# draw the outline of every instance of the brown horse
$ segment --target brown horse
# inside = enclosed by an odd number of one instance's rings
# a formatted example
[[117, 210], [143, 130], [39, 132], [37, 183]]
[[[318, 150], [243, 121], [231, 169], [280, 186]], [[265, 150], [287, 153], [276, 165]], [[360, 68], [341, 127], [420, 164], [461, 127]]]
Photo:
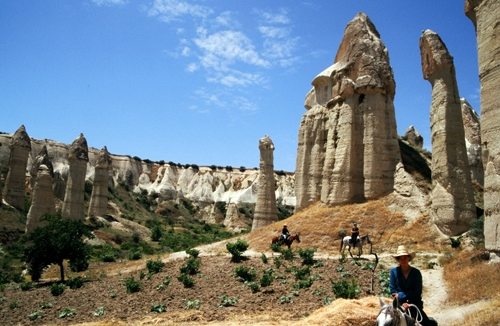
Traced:
[[283, 245], [284, 244], [288, 246], [288, 249], [290, 249], [291, 245], [295, 239], [299, 244], [300, 242], [300, 233], [295, 233], [297, 234], [291, 235], [284, 241], [280, 241], [280, 235], [274, 236], [272, 239], [272, 244], [278, 243], [281, 245]]

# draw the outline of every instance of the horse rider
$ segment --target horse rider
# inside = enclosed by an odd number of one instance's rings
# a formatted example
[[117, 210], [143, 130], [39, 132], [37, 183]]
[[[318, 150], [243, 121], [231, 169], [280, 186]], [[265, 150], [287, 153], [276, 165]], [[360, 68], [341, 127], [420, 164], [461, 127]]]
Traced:
[[359, 235], [359, 229], [356, 222], [354, 222], [351, 231], [351, 242], [354, 247], [356, 244], [357, 239]]
[[286, 240], [290, 234], [286, 224], [283, 225], [282, 233], [280, 239], [280, 241], [285, 242], [283, 241], [287, 241]]

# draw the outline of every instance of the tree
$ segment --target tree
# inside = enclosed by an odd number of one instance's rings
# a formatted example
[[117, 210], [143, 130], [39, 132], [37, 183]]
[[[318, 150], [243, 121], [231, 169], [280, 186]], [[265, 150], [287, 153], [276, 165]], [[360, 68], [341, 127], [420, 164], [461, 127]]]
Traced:
[[80, 220], [62, 218], [60, 211], [54, 215], [46, 214], [40, 220], [49, 222], [46, 226], [38, 227], [26, 237], [27, 243], [25, 250], [25, 260], [29, 266], [29, 271], [34, 281], [39, 280], [43, 269], [50, 264], [57, 264], [60, 268], [61, 281], [64, 281], [64, 271], [63, 262], [65, 259], [69, 260], [69, 264], [72, 271], [76, 272], [88, 269], [88, 261], [91, 255], [91, 247], [84, 242], [84, 237], [90, 238], [94, 237], [89, 228]]

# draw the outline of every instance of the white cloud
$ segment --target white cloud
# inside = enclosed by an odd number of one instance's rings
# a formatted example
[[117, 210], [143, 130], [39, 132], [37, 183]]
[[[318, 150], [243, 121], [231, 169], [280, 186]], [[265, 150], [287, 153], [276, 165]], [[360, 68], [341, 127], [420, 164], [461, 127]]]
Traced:
[[191, 52], [190, 48], [189, 47], [185, 47], [181, 50], [183, 51], [181, 52], [183, 56], [189, 56]]
[[159, 16], [159, 19], [165, 22], [170, 22], [175, 20], [179, 20], [183, 16], [190, 16], [195, 17], [204, 18], [211, 14], [212, 10], [208, 7], [197, 5], [190, 4], [186, 1], [172, 0], [155, 0], [153, 6], [149, 9], [148, 14], [151, 16]]
[[264, 37], [269, 38], [284, 38], [289, 36], [289, 28], [278, 27], [268, 26], [261, 26], [257, 29], [262, 33]]
[[124, 4], [128, 1], [126, 0], [92, 0], [92, 2], [99, 6], [105, 6], [122, 5]]
[[238, 21], [233, 18], [231, 12], [229, 11], [225, 11], [215, 18], [214, 23], [218, 26], [230, 27], [235, 28], [240, 27], [240, 25]]
[[260, 18], [268, 24], [278, 23], [281, 24], [289, 24], [291, 20], [287, 17], [288, 13], [285, 9], [281, 8], [278, 13], [274, 13], [262, 11], [255, 11], [262, 17]]
[[212, 104], [221, 107], [225, 107], [226, 103], [225, 101], [221, 100], [220, 99], [218, 95], [212, 92], [209, 92], [205, 89], [203, 88], [195, 91], [195, 96], [196, 94], [197, 98], [202, 100], [207, 104]]
[[194, 63], [190, 63], [186, 69], [189, 72], [194, 72], [198, 70], [199, 68], [198, 64]]
[[195, 44], [205, 53], [201, 58], [202, 63], [205, 67], [217, 70], [227, 70], [229, 65], [239, 61], [248, 64], [256, 66], [265, 67], [270, 66], [269, 62], [261, 58], [255, 49], [250, 39], [240, 32], [227, 30], [215, 33], [207, 36], [206, 34], [206, 30], [200, 30], [200, 38], [195, 39]]

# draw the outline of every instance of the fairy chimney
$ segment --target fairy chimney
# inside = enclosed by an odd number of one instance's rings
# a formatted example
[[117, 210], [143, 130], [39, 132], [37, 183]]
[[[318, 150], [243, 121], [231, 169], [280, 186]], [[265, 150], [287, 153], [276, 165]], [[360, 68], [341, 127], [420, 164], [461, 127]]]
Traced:
[[104, 216], [107, 212], [108, 196], [108, 187], [109, 171], [112, 166], [112, 161], [107, 150], [106, 146], [104, 146], [96, 160], [93, 188], [90, 201], [89, 208], [89, 215], [100, 216]]
[[405, 132], [403, 139], [404, 139], [411, 145], [418, 148], [423, 148], [423, 138], [419, 132], [415, 129], [413, 125], [411, 125]]
[[69, 165], [68, 181], [67, 181], [64, 200], [62, 208], [62, 216], [66, 218], [81, 219], [82, 221], [85, 217], [84, 212], [84, 193], [85, 181], [88, 158], [88, 149], [87, 142], [82, 133], [80, 136], [74, 140], [69, 149], [69, 153], [68, 157]]
[[278, 221], [278, 214], [276, 202], [274, 170], [274, 161], [273, 152], [275, 148], [271, 138], [267, 135], [259, 140], [260, 160], [259, 182], [259, 186], [256, 203], [254, 217], [252, 225], [252, 230], [255, 230], [259, 228], [273, 223]]
[[364, 13], [359, 13], [347, 26], [333, 64], [315, 77], [312, 83], [313, 87], [306, 97], [304, 105], [307, 111], [303, 116], [300, 124], [295, 176], [296, 212], [317, 201], [330, 205], [350, 203], [379, 198], [394, 191], [394, 176], [397, 165], [401, 162], [393, 101], [395, 94], [395, 83], [387, 49], [373, 23]]
[[484, 170], [482, 158], [481, 139], [481, 132], [480, 117], [465, 98], [461, 98], [462, 120], [463, 118], [466, 146], [468, 159], [471, 175], [471, 179], [476, 181], [478, 185], [482, 187], [484, 184]]
[[44, 214], [56, 214], [55, 201], [52, 186], [52, 179], [50, 169], [45, 165], [43, 164], [39, 166], [33, 191], [32, 203], [29, 211], [27, 215], [27, 219], [25, 232], [28, 233], [32, 232], [37, 226], [44, 226], [40, 219]]
[[484, 224], [485, 246], [487, 250], [496, 251], [500, 257], [500, 232], [497, 232], [500, 228], [500, 188], [500, 137], [500, 108], [498, 104], [498, 90], [500, 83], [500, 43], [497, 38], [500, 33], [500, 0], [465, 0], [465, 13], [473, 22], [476, 32], [478, 51], [479, 77], [481, 86], [480, 100], [482, 157], [484, 168]]
[[432, 84], [432, 102], [430, 111], [432, 152], [432, 197], [431, 214], [433, 221], [442, 232], [449, 236], [456, 236], [468, 230], [472, 219], [476, 217], [475, 203], [465, 142], [464, 124], [462, 118], [461, 104], [458, 89], [453, 59], [439, 35], [430, 30], [425, 30], [420, 38], [420, 46], [423, 76]]
[[52, 163], [48, 155], [48, 151], [46, 145], [44, 144], [42, 148], [35, 158], [31, 167], [30, 172], [31, 178], [30, 183], [31, 189], [34, 189], [39, 168], [42, 164], [46, 166], [48, 169], [51, 176], [52, 177], [54, 176], [53, 167]]
[[24, 210], [25, 208], [26, 171], [28, 158], [31, 148], [31, 142], [23, 124], [14, 134], [10, 142], [9, 171], [6, 178], [3, 194], [4, 200], [9, 204], [20, 210]]

